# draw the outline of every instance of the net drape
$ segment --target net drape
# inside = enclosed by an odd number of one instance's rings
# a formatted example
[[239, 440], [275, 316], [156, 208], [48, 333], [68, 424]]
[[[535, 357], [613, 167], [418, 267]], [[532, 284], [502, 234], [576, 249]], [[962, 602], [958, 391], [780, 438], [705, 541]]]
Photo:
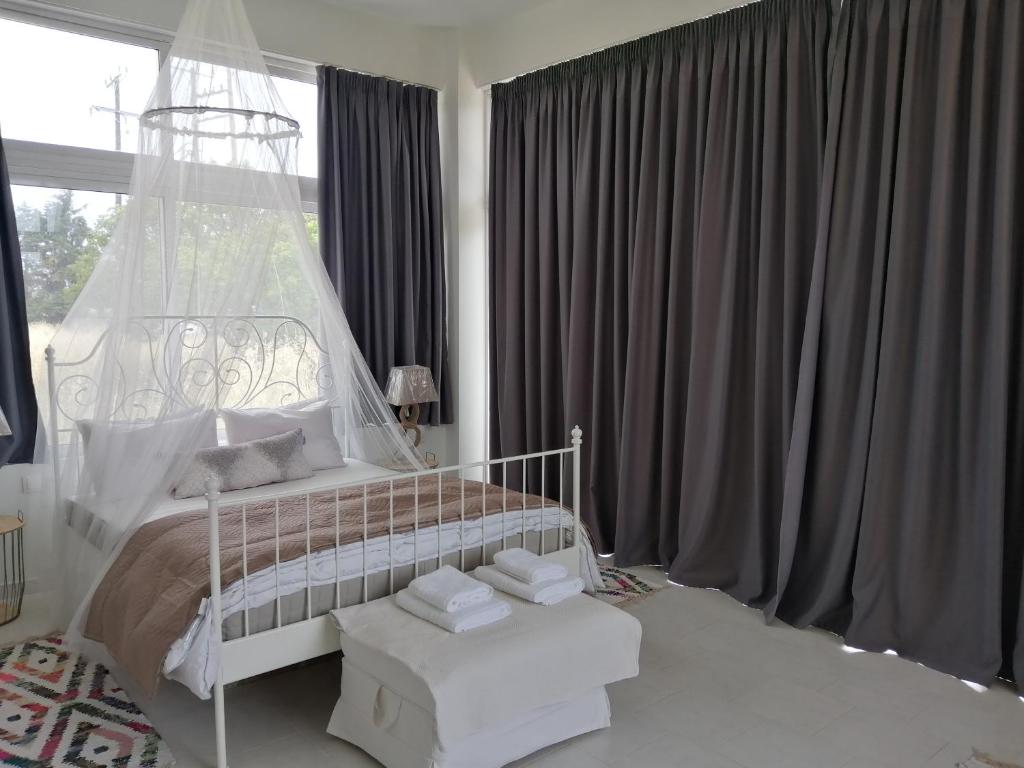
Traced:
[[46, 410], [51, 449], [38, 457], [53, 469], [60, 562], [64, 618], [83, 614], [90, 592], [125, 539], [152, 514], [199, 447], [207, 443], [218, 408], [281, 407], [322, 399], [331, 402], [336, 436], [345, 455], [393, 469], [422, 468], [421, 460], [406, 440], [355, 344], [343, 311], [309, 238], [295, 177], [298, 141], [315, 126], [301, 126], [287, 113], [269, 75], [240, 0], [191, 0], [141, 121], [129, 199], [120, 210], [116, 230], [89, 280], [52, 342], [53, 396]]

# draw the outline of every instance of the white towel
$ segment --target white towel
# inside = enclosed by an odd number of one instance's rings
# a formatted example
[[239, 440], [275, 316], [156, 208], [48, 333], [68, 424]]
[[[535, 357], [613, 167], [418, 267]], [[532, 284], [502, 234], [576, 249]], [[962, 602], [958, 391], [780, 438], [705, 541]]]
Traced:
[[448, 612], [437, 609], [414, 595], [406, 588], [395, 594], [396, 603], [400, 608], [417, 617], [453, 633], [460, 633], [494, 623], [508, 616], [512, 610], [509, 603], [493, 598], [489, 601], [453, 612]]
[[441, 568], [412, 580], [408, 587], [414, 595], [437, 609], [449, 612], [456, 611], [474, 605], [485, 602], [493, 597], [493, 590], [491, 586], [478, 581], [449, 565], [443, 565]]
[[494, 558], [494, 564], [499, 570], [528, 584], [535, 584], [542, 582], [566, 578], [569, 574], [568, 570], [564, 565], [559, 565], [521, 548], [513, 548], [497, 553]]
[[473, 572], [477, 579], [488, 583], [499, 590], [531, 602], [543, 605], [553, 605], [584, 590], [584, 582], [580, 577], [567, 577], [535, 584], [527, 584], [505, 573], [493, 566], [480, 566]]

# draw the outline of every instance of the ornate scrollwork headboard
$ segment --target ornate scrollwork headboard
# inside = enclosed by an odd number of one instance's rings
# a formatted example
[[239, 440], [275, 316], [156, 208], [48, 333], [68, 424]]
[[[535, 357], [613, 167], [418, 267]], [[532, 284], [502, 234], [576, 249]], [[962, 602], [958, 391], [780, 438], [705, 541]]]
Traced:
[[[114, 418], [142, 419], [154, 416], [168, 404], [178, 407], [214, 406], [218, 408], [273, 407], [308, 399], [333, 397], [335, 391], [326, 347], [307, 324], [293, 317], [278, 315], [251, 316], [146, 316], [129, 319], [117, 337], [124, 354], [106, 363], [115, 369], [102, 377], [116, 382], [116, 391], [110, 395]], [[46, 348], [49, 379], [51, 428], [57, 434], [71, 432], [75, 420], [91, 417], [101, 394], [95, 372], [104, 346], [115, 336], [106, 330], [71, 360], [58, 360], [52, 347]], [[145, 365], [145, 375], [129, 375]]]

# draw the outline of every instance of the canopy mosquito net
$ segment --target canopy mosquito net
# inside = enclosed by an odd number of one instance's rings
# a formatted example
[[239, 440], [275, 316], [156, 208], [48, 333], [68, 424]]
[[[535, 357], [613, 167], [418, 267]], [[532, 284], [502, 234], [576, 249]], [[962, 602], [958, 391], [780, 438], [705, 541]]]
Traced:
[[240, 0], [191, 0], [141, 122], [130, 193], [114, 235], [48, 350], [51, 394], [46, 427], [55, 488], [64, 602], [63, 620], [75, 631], [92, 590], [122, 542], [155, 512], [199, 449], [212, 443], [220, 408], [304, 408], [317, 401], [329, 402], [335, 437], [343, 455], [392, 469], [422, 468], [421, 460], [406, 439], [356, 346], [337, 297], [312, 246], [300, 202], [296, 172], [297, 144], [304, 129], [286, 112], [270, 78]]

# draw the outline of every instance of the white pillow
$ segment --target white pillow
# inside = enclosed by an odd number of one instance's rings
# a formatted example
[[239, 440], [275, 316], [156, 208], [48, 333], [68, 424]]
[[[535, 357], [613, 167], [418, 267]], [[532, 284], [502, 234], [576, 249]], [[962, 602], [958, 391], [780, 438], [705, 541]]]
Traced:
[[[171, 466], [177, 455], [217, 446], [216, 418], [213, 411], [197, 411], [159, 421], [121, 421], [79, 420], [76, 425], [82, 437], [84, 467], [92, 482], [94, 491], [98, 496], [114, 499], [131, 495], [132, 485], [131, 478]], [[196, 437], [192, 445], [178, 446], [181, 440], [193, 433]], [[116, 481], [105, 482], [105, 476], [123, 478]]]
[[300, 428], [305, 438], [303, 453], [314, 470], [342, 467], [346, 464], [334, 432], [332, 410], [330, 404], [323, 400], [298, 407], [272, 409], [257, 408], [247, 409], [224, 409], [220, 413], [224, 423], [229, 444], [233, 445], [282, 434]]

